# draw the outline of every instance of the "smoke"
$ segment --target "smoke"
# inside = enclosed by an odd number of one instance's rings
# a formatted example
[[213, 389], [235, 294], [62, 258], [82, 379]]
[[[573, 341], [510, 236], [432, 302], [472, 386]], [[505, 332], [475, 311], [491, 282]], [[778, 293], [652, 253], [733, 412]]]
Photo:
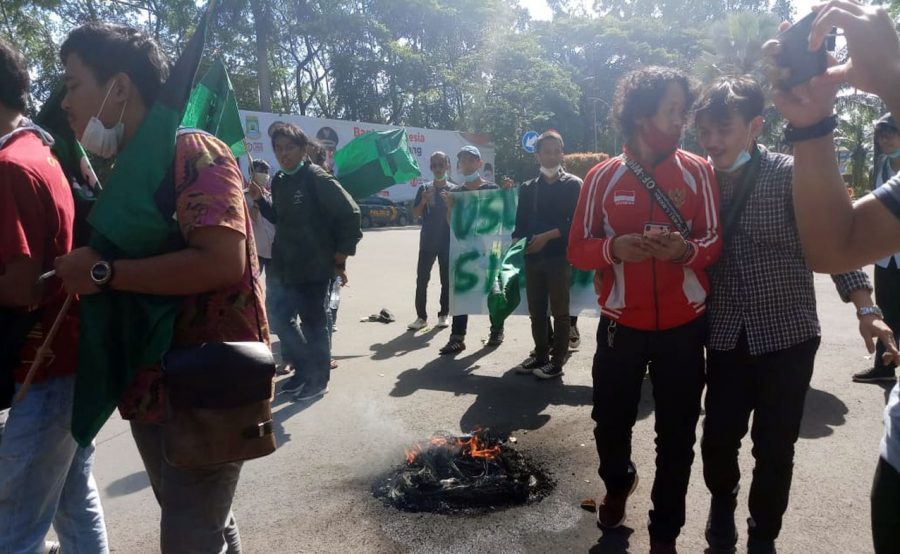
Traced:
[[405, 462], [405, 450], [434, 432], [410, 429], [398, 416], [393, 414], [387, 403], [376, 402], [369, 396], [355, 396], [345, 407], [354, 414], [351, 418], [358, 421], [358, 427], [354, 433], [368, 438], [354, 453], [353, 459], [347, 462], [356, 476], [369, 480], [400, 464]]

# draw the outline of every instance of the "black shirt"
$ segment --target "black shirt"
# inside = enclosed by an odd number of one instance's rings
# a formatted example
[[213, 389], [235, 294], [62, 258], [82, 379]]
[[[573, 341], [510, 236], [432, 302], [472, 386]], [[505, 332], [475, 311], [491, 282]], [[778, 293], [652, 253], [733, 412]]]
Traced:
[[573, 216], [579, 197], [582, 181], [577, 176], [561, 171], [558, 179], [550, 184], [542, 174], [535, 179], [526, 182], [520, 185], [515, 228], [512, 235], [514, 239], [527, 238], [555, 229], [559, 230], [561, 237], [548, 241], [540, 252], [527, 255], [533, 257], [566, 257], [569, 233]]

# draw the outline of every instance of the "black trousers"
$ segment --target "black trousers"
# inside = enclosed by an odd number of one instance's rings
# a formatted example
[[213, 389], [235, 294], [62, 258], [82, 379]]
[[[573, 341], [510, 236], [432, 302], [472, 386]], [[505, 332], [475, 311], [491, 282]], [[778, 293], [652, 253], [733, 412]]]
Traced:
[[749, 497], [749, 509], [752, 520], [748, 535], [766, 541], [775, 540], [780, 532], [783, 515], [788, 505], [793, 469], [794, 445], [798, 439], [806, 395], [812, 375], [815, 357], [820, 341], [817, 337], [780, 351], [754, 356], [749, 353], [746, 337], [743, 333], [736, 348], [729, 351], [708, 351], [707, 390], [701, 447], [706, 485], [714, 497], [726, 497], [736, 492], [740, 478], [738, 454], [742, 439], [747, 433], [751, 411], [754, 419], [751, 434], [755, 463]]
[[[571, 267], [564, 257], [544, 259], [533, 259], [525, 257], [526, 291], [536, 358], [545, 358], [550, 354], [552, 345], [552, 360], [555, 365], [564, 366], [568, 353], [570, 321], [569, 310], [569, 292]], [[550, 327], [547, 315], [549, 309], [553, 317], [554, 323], [553, 327], [554, 331], [553, 338], [550, 338]]]
[[649, 529], [651, 538], [660, 541], [674, 541], [685, 521], [685, 500], [694, 454], [695, 430], [700, 410], [700, 401], [704, 384], [704, 361], [703, 348], [706, 331], [707, 319], [703, 316], [688, 324], [664, 331], [643, 331], [615, 324], [611, 347], [609, 341], [611, 320], [602, 316], [597, 333], [597, 349], [593, 363], [593, 404], [592, 417], [596, 423], [594, 433], [600, 462], [599, 473], [610, 494], [623, 493], [630, 488], [636, 471], [631, 460], [632, 429], [637, 416], [642, 384], [648, 367], [655, 401], [656, 471], [651, 494], [652, 504]]
[[[451, 332], [451, 337], [463, 339], [467, 333], [469, 315], [465, 314], [461, 315], [456, 315], [452, 317]], [[491, 318], [490, 323], [490, 329], [492, 332], [497, 331], [502, 332], [504, 328], [503, 322], [495, 323]]]
[[427, 319], [426, 305], [427, 301], [427, 288], [435, 260], [438, 260], [441, 287], [439, 316], [446, 316], [449, 312], [449, 251], [434, 252], [419, 250], [415, 299], [415, 306], [418, 318]]
[[[900, 271], [892, 257], [889, 267], [885, 268], [876, 265], [874, 271], [875, 302], [883, 310], [885, 323], [893, 330], [896, 337], [900, 328]], [[881, 341], [877, 341], [874, 364], [875, 369], [884, 367], [882, 356], [885, 352], [885, 348]], [[896, 363], [891, 362], [890, 367], [895, 367]]]
[[895, 554], [900, 552], [900, 473], [884, 459], [880, 458], [876, 469], [871, 497], [871, 515], [874, 547], [876, 554]]

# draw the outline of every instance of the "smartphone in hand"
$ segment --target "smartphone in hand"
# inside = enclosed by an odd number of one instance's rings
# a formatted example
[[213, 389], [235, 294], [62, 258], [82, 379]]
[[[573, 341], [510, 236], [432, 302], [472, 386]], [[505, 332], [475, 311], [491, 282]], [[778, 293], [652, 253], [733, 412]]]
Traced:
[[654, 238], [663, 238], [669, 235], [671, 231], [669, 225], [665, 224], [646, 223], [644, 227], [643, 236], [645, 239]]
[[809, 14], [779, 34], [777, 38], [780, 44], [780, 50], [775, 59], [779, 67], [790, 69], [790, 75], [785, 79], [778, 82], [778, 86], [784, 90], [788, 90], [811, 79], [816, 76], [824, 73], [827, 68], [826, 50], [825, 45], [815, 51], [809, 51], [809, 36], [813, 22], [817, 16], [817, 12], [810, 12]]

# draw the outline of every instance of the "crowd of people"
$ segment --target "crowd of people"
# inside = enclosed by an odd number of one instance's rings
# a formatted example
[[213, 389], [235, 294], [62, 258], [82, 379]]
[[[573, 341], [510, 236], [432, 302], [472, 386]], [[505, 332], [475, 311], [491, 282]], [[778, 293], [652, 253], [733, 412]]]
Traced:
[[[673, 553], [686, 518], [685, 505], [704, 390], [701, 450], [704, 480], [710, 494], [705, 533], [710, 552], [734, 552], [740, 537], [735, 517], [740, 481], [738, 450], [749, 429], [754, 449], [746, 539], [748, 553], [774, 553], [790, 495], [794, 452], [820, 339], [812, 270], [831, 273], [840, 298], [854, 305], [861, 335], [870, 351], [879, 348], [874, 367], [854, 376], [855, 381], [895, 380], [898, 252], [900, 248], [900, 131], [888, 115], [874, 127], [883, 156], [875, 163], [875, 191], [852, 205], [837, 167], [833, 138], [835, 97], [843, 82], [881, 97], [893, 114], [900, 111], [900, 40], [886, 11], [843, 0], [821, 6], [809, 43], [817, 48], [834, 25], [844, 30], [851, 59], [800, 85], [773, 93], [795, 156], [772, 152], [759, 143], [766, 99], [762, 86], [750, 77], [723, 77], [701, 88], [675, 68], [644, 67], [619, 80], [613, 102], [614, 119], [626, 143], [621, 154], [593, 167], [583, 181], [563, 168], [564, 137], [549, 130], [536, 140], [537, 175], [519, 187], [513, 240], [525, 239], [524, 276], [534, 349], [515, 371], [560, 380], [572, 347], [580, 341], [569, 298], [572, 268], [593, 271], [601, 311], [592, 366], [594, 432], [604, 495], [595, 512], [601, 529], [622, 526], [639, 477], [630, 447], [644, 378], [649, 373], [656, 410], [656, 465], [652, 480], [649, 528], [652, 554]], [[109, 552], [104, 515], [92, 470], [94, 446], [80, 446], [70, 434], [79, 340], [78, 306], [54, 323], [69, 295], [138, 294], [180, 298], [171, 345], [185, 347], [218, 342], [269, 341], [269, 325], [279, 339], [288, 377], [279, 389], [301, 403], [318, 400], [328, 392], [336, 296], [347, 281], [347, 263], [361, 239], [359, 207], [330, 172], [325, 152], [298, 127], [283, 123], [269, 131], [279, 170], [254, 160], [248, 181], [225, 143], [193, 128], [179, 131], [166, 187], [176, 224], [172, 249], [152, 257], [112, 259], [75, 240], [76, 212], [70, 180], [51, 150], [54, 137], [25, 117], [29, 66], [12, 45], [0, 40], [0, 304], [4, 327], [3, 368], [21, 390], [29, 364], [51, 328], [57, 327], [51, 360], [40, 369], [25, 396], [12, 402], [0, 431], [0, 553]], [[238, 553], [242, 546], [231, 504], [242, 467], [240, 460], [199, 467], [175, 465], [165, 455], [168, 400], [160, 363], [140, 367], [119, 401], [161, 509], [160, 550], [166, 553]], [[153, 39], [129, 27], [93, 23], [72, 30], [60, 49], [67, 91], [62, 105], [83, 148], [98, 156], [114, 159], [135, 135], [168, 78], [168, 62]], [[432, 181], [420, 187], [412, 210], [422, 220], [412, 332], [428, 326], [427, 287], [437, 260], [441, 287], [437, 327], [451, 327], [450, 340], [439, 352], [451, 356], [464, 350], [469, 316], [450, 313], [450, 214], [459, 195], [495, 188], [477, 147], [468, 144], [455, 154], [461, 184], [449, 182], [450, 156], [442, 151], [430, 155]], [[878, 554], [900, 552], [900, 386], [893, 387], [885, 414], [886, 431], [871, 497], [874, 546]], [[693, 125], [705, 158], [678, 148], [687, 125]], [[491, 321], [487, 346], [504, 342], [503, 321]], [[880, 259], [875, 270], [875, 305], [872, 285], [860, 266]], [[60, 544], [44, 543], [51, 524]], [[775, 40], [765, 51], [775, 60], [780, 45]]]

